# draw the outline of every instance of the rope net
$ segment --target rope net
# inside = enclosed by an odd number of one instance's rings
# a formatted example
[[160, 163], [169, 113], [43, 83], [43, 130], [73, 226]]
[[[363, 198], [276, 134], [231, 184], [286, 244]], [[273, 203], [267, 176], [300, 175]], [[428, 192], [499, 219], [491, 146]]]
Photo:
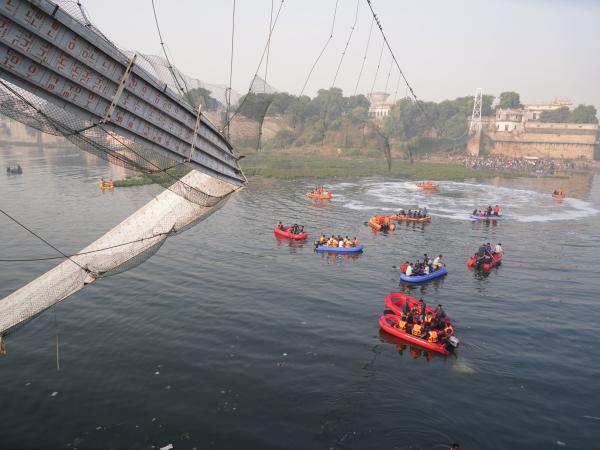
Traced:
[[[160, 185], [166, 189], [121, 223], [76, 254], [65, 257], [62, 263], [0, 301], [0, 337], [16, 327], [35, 317], [53, 305], [98, 279], [124, 272], [142, 263], [156, 253], [169, 236], [184, 231], [204, 218], [235, 190], [238, 186], [201, 172], [179, 155], [172, 155], [158, 146], [148, 145], [115, 132], [110, 124], [91, 120], [92, 116], [63, 108], [40, 96], [13, 83], [0, 72], [0, 113], [41, 132], [62, 137], [80, 149], [114, 164], [139, 173], [146, 181]], [[162, 85], [180, 93], [181, 98], [191, 104], [185, 93], [178, 90], [177, 85], [184, 85], [186, 90], [201, 86], [199, 81], [187, 77], [160, 57], [137, 54], [136, 65]], [[117, 49], [89, 20], [80, 4], [72, 1], [59, 1], [58, 5], [78, 22], [94, 32], [99, 38]], [[121, 52], [128, 56], [133, 53]]]

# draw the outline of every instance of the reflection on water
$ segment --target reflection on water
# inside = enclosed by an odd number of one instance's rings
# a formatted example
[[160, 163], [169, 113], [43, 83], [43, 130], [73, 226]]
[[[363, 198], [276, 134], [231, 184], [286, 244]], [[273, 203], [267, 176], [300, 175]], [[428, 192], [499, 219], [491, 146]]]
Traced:
[[[597, 448], [597, 420], [585, 418], [599, 416], [594, 388], [600, 367], [597, 344], [600, 282], [594, 262], [600, 243], [600, 190], [597, 179], [581, 196], [558, 205], [551, 201], [548, 188], [532, 179], [503, 181], [497, 185], [442, 182], [438, 195], [424, 195], [410, 182], [385, 177], [333, 183], [334, 199], [317, 208], [304, 196], [315, 180], [255, 180], [204, 222], [169, 240], [153, 258], [133, 270], [101, 281], [67, 300], [8, 337], [8, 354], [0, 360], [0, 440], [3, 448], [160, 448], [172, 442], [175, 448], [314, 448], [333, 449], [398, 448], [446, 448], [456, 440], [466, 449], [553, 448], [559, 440], [571, 448]], [[1, 205], [65, 252], [76, 252], [163, 190], [153, 185], [99, 192], [100, 176], [119, 178], [105, 163], [74, 150], [13, 148], [0, 151], [0, 165], [19, 160], [25, 172], [19, 177], [0, 177]], [[377, 323], [386, 293], [399, 289], [432, 305], [441, 303], [455, 324], [461, 346], [452, 358], [433, 355], [380, 334]], [[445, 256], [449, 276], [420, 286], [400, 285], [397, 265], [433, 249]], [[425, 204], [435, 216], [428, 225], [400, 225], [393, 233], [373, 235], [365, 222], [373, 212]], [[0, 252], [3, 258], [54, 256], [54, 252], [14, 224], [0, 217]], [[55, 265], [53, 261], [0, 264], [0, 299]], [[361, 255], [318, 254], [311, 243], [317, 235], [335, 233], [357, 237], [368, 246]], [[466, 261], [483, 241], [502, 242], [507, 257], [487, 276], [467, 270]], [[498, 224], [470, 223], [464, 215], [478, 205], [499, 200], [510, 218]], [[311, 237], [305, 243], [276, 240], [272, 227], [279, 221], [304, 224]], [[59, 333], [61, 371], [56, 371], [55, 337]]]

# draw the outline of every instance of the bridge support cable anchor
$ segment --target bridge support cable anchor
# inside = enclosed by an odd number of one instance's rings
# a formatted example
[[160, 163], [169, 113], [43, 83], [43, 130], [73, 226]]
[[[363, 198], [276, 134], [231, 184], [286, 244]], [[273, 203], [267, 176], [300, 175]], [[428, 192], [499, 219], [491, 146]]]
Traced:
[[110, 122], [115, 109], [122, 94], [124, 90], [130, 74], [134, 66], [137, 57], [137, 53], [134, 53], [120, 81], [116, 92], [103, 119], [100, 122], [100, 124], [104, 124]]
[[195, 148], [195, 145], [198, 131], [201, 123], [202, 112], [201, 110], [202, 106], [201, 103], [198, 107], [198, 110], [196, 119], [195, 126], [191, 142], [190, 153], [188, 158], [186, 162], [190, 162], [193, 156], [193, 152]]

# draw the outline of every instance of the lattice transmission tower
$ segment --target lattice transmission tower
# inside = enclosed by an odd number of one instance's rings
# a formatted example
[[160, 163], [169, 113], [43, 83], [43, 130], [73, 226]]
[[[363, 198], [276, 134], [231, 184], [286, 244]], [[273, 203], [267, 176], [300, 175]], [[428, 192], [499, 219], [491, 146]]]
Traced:
[[474, 100], [474, 104], [469, 129], [469, 133], [476, 133], [477, 131], [481, 131], [482, 127], [482, 118], [481, 120], [482, 112], [482, 88], [476, 88], [476, 94]]

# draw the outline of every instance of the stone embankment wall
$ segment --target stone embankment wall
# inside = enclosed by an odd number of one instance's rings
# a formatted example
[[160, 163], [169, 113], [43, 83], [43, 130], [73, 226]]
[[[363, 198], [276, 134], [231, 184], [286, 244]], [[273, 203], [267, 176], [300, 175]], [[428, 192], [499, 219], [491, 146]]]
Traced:
[[489, 128], [485, 130], [481, 148], [482, 153], [503, 155], [516, 157], [531, 156], [550, 158], [577, 159], [581, 158], [590, 160], [594, 159], [595, 149], [598, 144], [598, 126], [594, 124], [574, 124], [527, 122], [512, 131], [499, 131]]

